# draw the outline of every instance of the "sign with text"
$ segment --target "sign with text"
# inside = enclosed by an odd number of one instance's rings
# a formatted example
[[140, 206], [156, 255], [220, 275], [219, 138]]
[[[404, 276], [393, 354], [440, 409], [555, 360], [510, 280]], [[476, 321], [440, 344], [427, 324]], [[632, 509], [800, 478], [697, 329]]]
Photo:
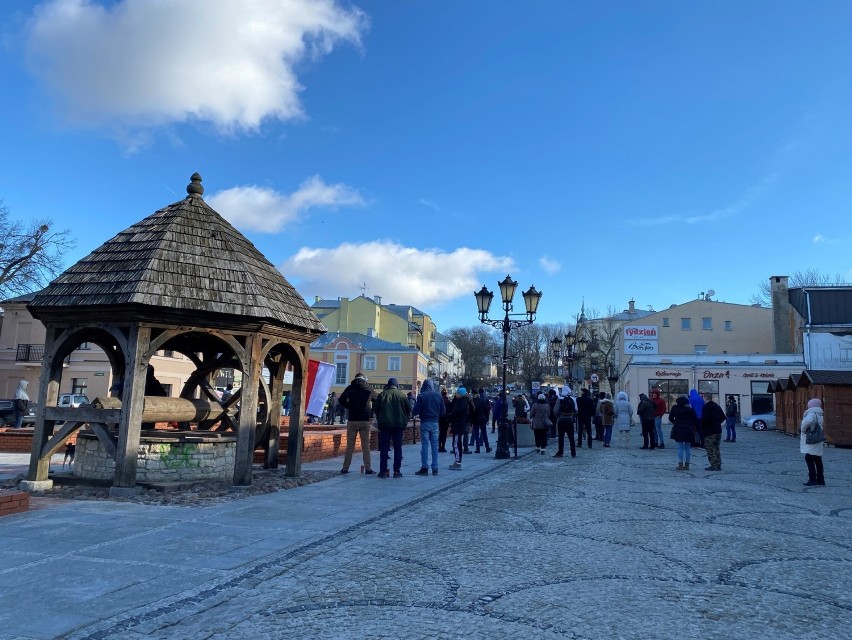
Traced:
[[651, 340], [656, 341], [658, 338], [658, 328], [655, 326], [625, 326], [623, 338], [625, 343], [635, 340], [644, 341]]
[[624, 350], [626, 354], [658, 354], [658, 342], [656, 339], [652, 340], [642, 339], [627, 339], [624, 343]]

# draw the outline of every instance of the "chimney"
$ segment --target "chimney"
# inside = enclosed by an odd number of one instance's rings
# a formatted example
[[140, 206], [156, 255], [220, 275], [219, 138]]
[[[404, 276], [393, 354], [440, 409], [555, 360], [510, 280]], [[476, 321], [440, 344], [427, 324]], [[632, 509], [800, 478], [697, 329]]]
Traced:
[[793, 353], [792, 318], [793, 310], [789, 300], [788, 281], [788, 276], [771, 276], [770, 282], [773, 328], [774, 353]]
[[636, 300], [633, 299], [629, 300], [628, 314], [635, 314], [635, 301]]
[[374, 296], [374, 301], [376, 305], [381, 306], [382, 302], [382, 300], [381, 296], [377, 295]]
[[315, 297], [315, 304], [320, 303], [318, 302], [322, 301], [322, 297], [321, 297], [317, 295]]

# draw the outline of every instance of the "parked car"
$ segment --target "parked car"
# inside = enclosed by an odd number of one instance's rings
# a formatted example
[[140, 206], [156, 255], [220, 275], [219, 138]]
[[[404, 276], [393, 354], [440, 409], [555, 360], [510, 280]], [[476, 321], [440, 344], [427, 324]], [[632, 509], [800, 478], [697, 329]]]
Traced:
[[89, 398], [84, 394], [64, 393], [59, 395], [57, 406], [60, 407], [71, 407], [76, 408], [83, 404], [89, 404]]
[[[15, 421], [14, 408], [14, 399], [5, 399], [0, 401], [0, 427], [9, 426], [13, 426]], [[24, 426], [32, 426], [35, 422], [35, 413], [37, 404], [30, 400], [28, 407], [28, 414], [24, 416], [23, 423]]]
[[774, 412], [770, 413], [756, 414], [749, 417], [743, 418], [742, 422], [745, 426], [757, 431], [761, 431], [769, 429], [776, 429], [776, 414]]

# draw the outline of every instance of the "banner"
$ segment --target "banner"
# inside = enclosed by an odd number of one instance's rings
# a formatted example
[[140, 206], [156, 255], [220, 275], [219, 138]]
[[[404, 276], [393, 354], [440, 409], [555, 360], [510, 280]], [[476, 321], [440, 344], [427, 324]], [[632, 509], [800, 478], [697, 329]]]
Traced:
[[318, 416], [322, 415], [323, 409], [335, 377], [335, 373], [336, 369], [334, 365], [314, 360], [308, 360], [307, 387], [307, 394], [308, 400], [306, 413]]

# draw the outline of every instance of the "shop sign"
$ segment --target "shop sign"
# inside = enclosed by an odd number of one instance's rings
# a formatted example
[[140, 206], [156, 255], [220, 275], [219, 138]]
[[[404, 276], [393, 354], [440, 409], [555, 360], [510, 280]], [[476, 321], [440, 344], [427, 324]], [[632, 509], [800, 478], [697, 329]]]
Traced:
[[624, 342], [627, 342], [631, 340], [658, 340], [658, 328], [655, 326], [624, 326]]
[[656, 339], [652, 340], [635, 340], [625, 340], [624, 345], [625, 345], [624, 349], [626, 354], [658, 354], [658, 342]]
[[679, 371], [672, 371], [658, 370], [654, 372], [656, 378], [679, 378], [683, 376], [683, 372]]

